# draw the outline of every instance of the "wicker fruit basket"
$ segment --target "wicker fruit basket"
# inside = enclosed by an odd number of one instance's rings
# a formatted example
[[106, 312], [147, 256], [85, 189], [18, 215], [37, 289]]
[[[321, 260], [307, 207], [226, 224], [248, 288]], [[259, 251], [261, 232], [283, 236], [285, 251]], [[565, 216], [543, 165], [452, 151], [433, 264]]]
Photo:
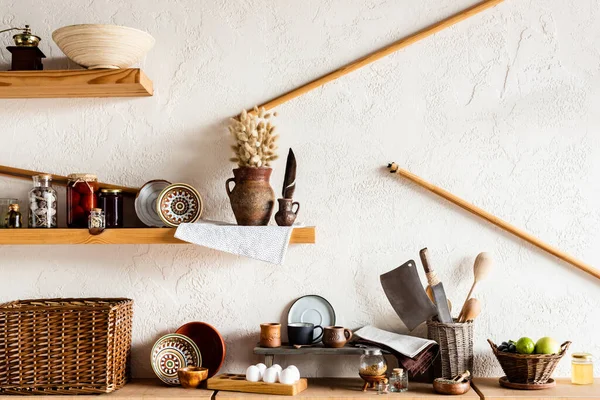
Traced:
[[488, 341], [507, 378], [511, 383], [534, 384], [543, 384], [547, 383], [559, 362], [566, 352], [571, 343], [568, 341], [562, 344], [559, 354], [544, 355], [542, 354], [518, 354], [499, 351], [496, 345], [489, 338]]
[[0, 304], [0, 381], [0, 394], [56, 394], [60, 395], [108, 393], [123, 387], [129, 377], [128, 362], [130, 357], [133, 301], [125, 298], [102, 299], [98, 298], [80, 299], [23, 300]]

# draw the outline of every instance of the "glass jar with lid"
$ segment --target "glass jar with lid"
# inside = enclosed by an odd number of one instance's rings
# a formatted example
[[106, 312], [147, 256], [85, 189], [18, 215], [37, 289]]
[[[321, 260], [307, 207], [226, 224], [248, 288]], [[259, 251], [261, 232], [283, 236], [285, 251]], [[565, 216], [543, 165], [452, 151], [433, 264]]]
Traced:
[[395, 368], [392, 370], [392, 374], [389, 381], [389, 388], [390, 392], [404, 392], [408, 390], [408, 376], [406, 372], [403, 368]]
[[593, 362], [592, 355], [588, 353], [573, 353], [571, 362], [572, 366], [572, 383], [579, 385], [586, 385], [593, 384], [594, 382]]
[[83, 173], [68, 175], [67, 194], [67, 224], [69, 228], [87, 228], [89, 216], [92, 209], [97, 208], [97, 202], [96, 193], [98, 190], [98, 183], [96, 175]]
[[32, 176], [34, 187], [29, 193], [29, 204], [28, 209], [29, 213], [28, 220], [28, 224], [29, 228], [57, 228], [57, 196], [56, 192], [52, 187], [52, 176], [47, 174]]
[[107, 189], [105, 188], [100, 190], [98, 197], [98, 206], [104, 211], [106, 223], [106, 228], [122, 228], [124, 224], [123, 219], [123, 195], [121, 189]]
[[0, 218], [0, 228], [6, 228], [6, 222], [4, 216], [9, 212], [9, 208], [11, 204], [17, 204], [18, 200], [17, 199], [9, 198], [0, 198], [0, 216], [2, 216], [2, 218]]
[[362, 376], [373, 377], [385, 375], [387, 370], [387, 364], [385, 359], [380, 349], [374, 348], [369, 348], [364, 350], [363, 355], [361, 355], [360, 361], [359, 374]]

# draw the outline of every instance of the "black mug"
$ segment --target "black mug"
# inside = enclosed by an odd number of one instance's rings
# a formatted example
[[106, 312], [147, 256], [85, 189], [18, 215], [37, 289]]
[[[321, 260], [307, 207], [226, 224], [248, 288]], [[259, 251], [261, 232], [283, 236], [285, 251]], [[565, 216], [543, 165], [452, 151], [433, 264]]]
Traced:
[[[319, 325], [315, 325], [311, 323], [289, 323], [287, 327], [288, 334], [288, 338], [290, 345], [309, 345], [320, 342], [322, 338], [323, 334], [323, 328]], [[316, 339], [313, 339], [314, 335], [314, 330], [318, 328], [322, 331]]]

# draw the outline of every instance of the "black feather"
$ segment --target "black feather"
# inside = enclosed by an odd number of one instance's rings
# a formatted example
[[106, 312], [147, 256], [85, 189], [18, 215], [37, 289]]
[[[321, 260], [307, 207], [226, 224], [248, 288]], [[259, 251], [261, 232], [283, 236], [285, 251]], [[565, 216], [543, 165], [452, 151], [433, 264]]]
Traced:
[[296, 162], [295, 155], [290, 147], [288, 154], [285, 173], [284, 177], [284, 181], [282, 193], [283, 198], [292, 199], [295, 190], [296, 182]]

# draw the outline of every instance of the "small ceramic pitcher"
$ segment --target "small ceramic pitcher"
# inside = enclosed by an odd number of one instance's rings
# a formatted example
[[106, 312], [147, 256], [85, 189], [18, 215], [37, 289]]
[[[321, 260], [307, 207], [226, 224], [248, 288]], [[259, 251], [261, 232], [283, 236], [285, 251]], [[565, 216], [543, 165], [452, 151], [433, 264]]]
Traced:
[[[279, 209], [275, 216], [275, 220], [278, 226], [292, 226], [296, 218], [300, 208], [300, 204], [297, 202], [293, 202], [292, 199], [280, 198], [276, 200], [278, 200], [279, 205]], [[294, 204], [297, 207], [295, 211], [293, 211]]]
[[281, 346], [281, 323], [264, 323], [260, 325], [261, 329], [260, 336], [260, 347], [275, 348]]
[[336, 348], [340, 348], [344, 346], [353, 336], [352, 332], [348, 329], [340, 326], [330, 326], [324, 328], [323, 343], [325, 347]]

